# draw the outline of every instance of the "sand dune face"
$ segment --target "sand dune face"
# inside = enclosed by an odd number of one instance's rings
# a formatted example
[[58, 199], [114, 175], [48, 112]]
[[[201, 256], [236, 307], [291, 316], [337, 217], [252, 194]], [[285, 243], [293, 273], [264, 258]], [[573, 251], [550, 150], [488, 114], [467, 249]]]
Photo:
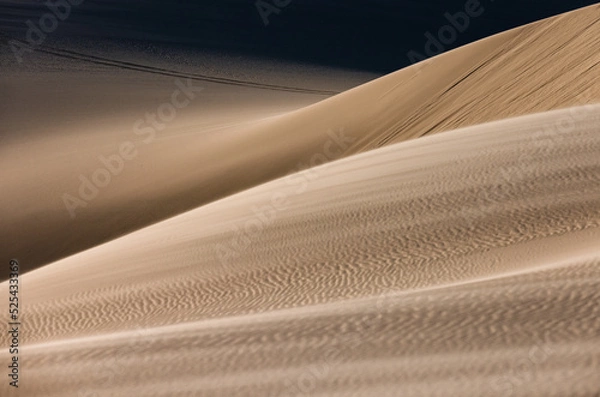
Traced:
[[[256, 179], [239, 169], [251, 156], [253, 142], [236, 139], [245, 132], [240, 128], [312, 103], [324, 96], [225, 86], [189, 80], [126, 72], [115, 73], [110, 69], [89, 72], [93, 78], [79, 70], [65, 75], [50, 75], [45, 82], [28, 74], [22, 76], [17, 103], [29, 103], [39, 111], [39, 121], [36, 125], [30, 117], [8, 109], [2, 150], [2, 181], [8, 194], [1, 198], [5, 224], [0, 252], [19, 258], [27, 270], [67, 254], [77, 252], [106, 240], [227, 194], [235, 192]], [[178, 92], [175, 100], [184, 105], [176, 109], [175, 117], [163, 120], [158, 117], [163, 107], [171, 104], [173, 94]], [[110, 179], [107, 184], [97, 174], [107, 172]], [[128, 157], [122, 154], [123, 145], [130, 147]], [[183, 93], [181, 84], [192, 91]], [[157, 127], [146, 117], [154, 117]]]
[[[350, 132], [362, 137], [355, 145], [355, 150], [364, 150], [425, 135], [501, 119], [566, 107], [598, 102], [600, 98], [598, 66], [600, 62], [596, 49], [600, 47], [600, 5], [595, 5], [580, 10], [544, 20], [485, 39], [404, 69], [342, 94], [315, 106], [300, 110], [297, 119], [299, 123], [310, 117], [307, 130], [320, 130], [322, 123], [333, 123], [338, 114], [343, 113]], [[280, 125], [287, 125], [291, 120], [287, 119]]]
[[[46, 60], [41, 76], [22, 71], [0, 79], [22, 104], [30, 101], [40, 117], [33, 120], [15, 104], [4, 107], [0, 174], [6, 194], [0, 196], [3, 224], [0, 253], [20, 260], [27, 273], [21, 276], [21, 394], [28, 397], [173, 396], [598, 396], [600, 392], [600, 102], [599, 66], [600, 4], [491, 37], [328, 98], [331, 91], [366, 76], [344, 71], [328, 86], [331, 70], [314, 76], [308, 88], [280, 76], [271, 82], [257, 78], [194, 76], [190, 65], [175, 73], [166, 59], [159, 65], [141, 65], [149, 58], [114, 61], [82, 54], [57, 62], [42, 48], [34, 55]], [[0, 363], [11, 360], [3, 338]], [[0, 295], [8, 296], [9, 282], [2, 282]], [[2, 381], [0, 395], [8, 395], [10, 387]], [[1, 299], [0, 310], [7, 314], [7, 299]], [[134, 66], [114, 69], [110, 62]]]
[[[82, 105], [64, 113], [66, 121], [50, 131], [47, 124], [37, 125], [27, 118], [10, 118], [6, 128], [14, 132], [2, 147], [0, 176], [10, 194], [0, 197], [5, 227], [0, 238], [0, 253], [20, 258], [26, 271], [166, 218], [273, 179], [358, 152], [420, 136], [514, 116], [600, 101], [598, 78], [598, 58], [600, 6], [596, 5], [497, 35], [379, 79], [323, 101], [324, 96], [313, 93], [279, 92], [200, 83], [204, 89], [190, 104], [178, 111], [177, 117], [157, 133], [150, 146], [145, 142], [149, 135], [135, 133], [136, 121], [170, 101], [176, 83], [163, 77], [143, 77], [94, 66], [94, 84], [78, 81], [76, 76], [49, 75], [46, 84], [21, 76], [31, 88], [32, 101], [51, 102], [60, 109], [63, 98], [82, 97]], [[110, 170], [100, 159], [119, 154], [124, 143], [138, 150], [117, 175], [108, 176], [111, 182], [86, 198], [79, 193], [98, 170]], [[65, 194], [84, 201], [69, 212]], [[66, 85], [65, 96], [57, 95], [53, 87]], [[71, 67], [87, 69], [70, 59]], [[45, 120], [52, 120], [52, 105]]]
[[596, 376], [599, 363], [600, 221], [600, 105], [561, 110], [466, 128], [370, 151], [267, 183], [157, 224], [24, 275], [27, 328], [27, 394], [31, 396], [316, 395], [352, 395], [595, 395], [600, 391]]
[[[293, 310], [264, 315], [256, 315], [117, 334], [105, 337], [73, 340], [60, 344], [36, 345], [28, 349], [28, 354], [35, 359], [29, 381], [35, 391], [30, 395], [59, 396], [71, 395], [126, 396], [135, 393], [148, 396], [231, 395], [389, 396], [404, 395], [528, 396], [597, 395], [597, 370], [600, 360], [597, 313], [599, 257], [562, 264], [556, 268], [432, 291], [418, 291], [405, 295], [388, 296], [383, 311], [375, 298], [322, 306], [310, 311]], [[56, 357], [70, 357], [68, 363], [58, 361]]]

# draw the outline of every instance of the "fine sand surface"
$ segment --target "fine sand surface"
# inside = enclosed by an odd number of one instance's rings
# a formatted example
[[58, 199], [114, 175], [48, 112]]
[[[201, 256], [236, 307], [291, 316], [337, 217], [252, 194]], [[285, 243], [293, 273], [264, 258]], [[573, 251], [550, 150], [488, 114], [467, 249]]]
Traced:
[[[91, 61], [98, 53], [66, 58], [47, 48], [35, 54], [40, 70], [14, 70], [0, 77], [0, 87], [10, 90], [15, 103], [3, 105], [0, 162], [2, 223], [0, 254], [20, 261], [21, 378], [18, 395], [28, 397], [213, 396], [600, 396], [600, 4], [497, 35], [375, 80], [364, 73], [313, 69], [304, 78], [255, 74], [218, 81], [195, 75], [191, 64], [174, 74], [167, 60], [159, 63], [168, 75], [156, 73], [158, 66], [135, 55], [121, 61], [144, 63], [144, 72]], [[64, 193], [77, 197], [81, 176], [88, 179], [103, 166], [100, 156], [113, 156], [129, 141], [138, 153], [71, 216], [63, 201]], [[135, 133], [137, 121], [173, 98], [178, 80], [194, 87], [189, 103], [152, 136]], [[6, 336], [0, 348], [0, 364], [9, 362]], [[0, 397], [15, 392], [3, 380]], [[8, 282], [0, 282], [0, 296], [8, 297]], [[7, 299], [1, 298], [0, 311], [7, 314]]]
[[[195, 75], [193, 65], [181, 66], [162, 60], [159, 70], [181, 70], [180, 77], [148, 72], [150, 59], [138, 57], [146, 72], [120, 68], [116, 61], [88, 62], [99, 53], [64, 58], [53, 49], [40, 49], [35, 56], [43, 72], [14, 71], [0, 77], [0, 86], [19, 101], [2, 109], [3, 115], [0, 173], [4, 194], [0, 196], [3, 226], [0, 236], [0, 254], [20, 259], [24, 270], [30, 270], [188, 210], [302, 169], [391, 143], [481, 123], [560, 108], [600, 102], [599, 66], [600, 30], [600, 5], [594, 5], [488, 38], [346, 91], [373, 76], [346, 71], [313, 71], [313, 75], [293, 78], [284, 73], [272, 79], [277, 87], [257, 87], [258, 81], [269, 83], [270, 74], [256, 71], [252, 84], [217, 83], [205, 78], [192, 79], [194, 86], [204, 88], [147, 142], [148, 135], [135, 133], [136, 122], [172, 98], [176, 78]], [[94, 173], [107, 167], [99, 160], [119, 153], [120, 147], [131, 141], [137, 153], [89, 200], [69, 214], [64, 202], [66, 194], [77, 198], [84, 179], [90, 180]], [[35, 117], [18, 109], [35, 109]], [[135, 62], [133, 55], [123, 61]], [[324, 99], [339, 91], [344, 93]]]
[[[28, 305], [22, 319], [27, 328], [22, 392], [29, 396], [276, 396], [483, 395], [596, 396], [600, 391], [597, 374], [600, 367], [600, 134], [600, 105], [590, 105], [484, 124], [380, 148], [273, 181], [207, 205], [39, 269], [22, 277], [22, 298]], [[5, 362], [8, 354], [2, 349], [0, 359]]]

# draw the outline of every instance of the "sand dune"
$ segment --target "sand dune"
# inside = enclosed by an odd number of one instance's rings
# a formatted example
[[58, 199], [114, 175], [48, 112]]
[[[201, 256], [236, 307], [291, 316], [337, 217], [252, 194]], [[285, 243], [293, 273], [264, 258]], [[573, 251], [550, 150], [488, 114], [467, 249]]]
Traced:
[[311, 395], [317, 396], [348, 395], [595, 395], [600, 391], [596, 376], [600, 360], [599, 342], [600, 220], [600, 105], [548, 112], [461, 129], [380, 148], [273, 181], [207, 205], [33, 271], [23, 277], [27, 331], [27, 396], [62, 396]]
[[[41, 110], [43, 123], [33, 124], [29, 116], [8, 117], [0, 171], [7, 194], [0, 198], [5, 226], [0, 237], [0, 251], [8, 257], [20, 257], [26, 270], [32, 269], [209, 202], [308, 167], [387, 144], [439, 132], [511, 117], [600, 101], [598, 62], [600, 6], [596, 5], [497, 35], [384, 77], [325, 100], [322, 95], [224, 85], [213, 82], [202, 83], [205, 90], [148, 144], [132, 132], [135, 122], [169, 98], [175, 88], [171, 80], [151, 74], [114, 70], [105, 65], [92, 65], [93, 81], [85, 81], [78, 72], [46, 74], [33, 80], [31, 75], [15, 73], [1, 83], [35, 102], [53, 104]], [[140, 154], [92, 200], [76, 210], [74, 220], [65, 207], [64, 194], [76, 196], [81, 184], [80, 176], [89, 178], [103, 166], [98, 157], [116, 154], [123, 142], [132, 142]], [[345, 81], [359, 81], [362, 77], [340, 72], [338, 80], [331, 84], [316, 76], [308, 89], [331, 91]], [[89, 73], [89, 64], [79, 59], [62, 60], [73, 70]], [[56, 121], [55, 110], [64, 108], [67, 102], [72, 109], [61, 111], [61, 121]], [[62, 87], [58, 94], [54, 87]]]
[[[151, 55], [109, 53], [45, 47], [33, 55], [40, 63], [28, 70], [10, 70], [0, 81], [16, 100], [3, 108], [0, 178], [3, 182], [1, 252], [5, 258], [18, 258], [26, 274], [21, 275], [21, 395], [29, 397], [183, 396], [599, 396], [600, 392], [600, 134], [600, 4], [496, 35], [372, 81], [368, 74], [315, 68], [302, 77], [253, 72], [212, 75], [189, 64], [179, 66], [169, 58], [153, 64]], [[76, 208], [65, 207], [65, 195], [78, 196], [81, 178], [93, 180], [104, 167], [110, 180]], [[159, 113], [170, 102], [177, 116], [151, 128], [148, 112]], [[3, 338], [0, 362], [11, 360]], [[0, 283], [0, 295], [8, 296], [7, 281]], [[9, 384], [1, 382], [0, 395], [8, 395]], [[7, 313], [7, 299], [1, 299], [0, 310]], [[37, 112], [33, 119], [20, 103]]]
[[[597, 307], [600, 257], [596, 256], [545, 270], [431, 291], [420, 291], [398, 296], [388, 296], [382, 309], [378, 299], [364, 299], [312, 308], [276, 312], [269, 315], [254, 315], [115, 334], [105, 337], [72, 340], [62, 343], [31, 346], [27, 353], [35, 360], [30, 366], [32, 396], [122, 395], [169, 396], [207, 395], [240, 396], [257, 395], [366, 396], [385, 395], [529, 396], [598, 395], [597, 369], [600, 364]], [[68, 363], [56, 357], [69, 357]]]

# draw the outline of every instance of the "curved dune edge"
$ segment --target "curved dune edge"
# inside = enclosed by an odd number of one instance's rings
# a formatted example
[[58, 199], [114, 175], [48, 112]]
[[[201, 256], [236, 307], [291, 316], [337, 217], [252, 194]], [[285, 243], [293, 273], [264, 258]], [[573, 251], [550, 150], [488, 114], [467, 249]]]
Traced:
[[[600, 157], [600, 104], [534, 115], [471, 127], [378, 149], [271, 182], [189, 212], [31, 272], [22, 278], [27, 308], [27, 390], [28, 397], [96, 394], [100, 396], [180, 396], [204, 393], [229, 396], [298, 394], [298, 387], [312, 395], [440, 395], [479, 395], [480, 390], [526, 396], [591, 395], [598, 394], [597, 369], [600, 364], [598, 309], [600, 294]], [[275, 197], [287, 205], [273, 213], [263, 228], [247, 235], [251, 242], [239, 248], [238, 256], [224, 258], [215, 248], [235, 240], [237, 227], [270, 214], [257, 214], [252, 208], [272, 204]]]
[[[114, 153], [122, 139], [122, 129], [131, 130], [131, 119], [122, 125], [86, 127], [84, 143], [71, 143], [69, 134], [29, 142], [19, 150], [40, 154], [39, 164], [27, 169], [28, 158], [10, 152], [6, 154], [1, 176], [10, 194], [3, 197], [2, 206], [8, 208], [5, 232], [0, 237], [0, 252], [20, 259], [27, 271], [161, 220], [298, 170], [391, 143], [439, 132], [530, 113], [590, 103], [600, 102], [597, 50], [600, 38], [600, 5], [595, 5], [506, 32], [436, 57], [297, 111], [250, 122], [206, 124], [205, 116], [185, 115], [165, 132], [165, 138], [146, 146], [138, 142], [142, 155], [85, 208], [78, 211], [76, 219], [70, 218], [61, 199], [63, 194], [77, 192], [79, 171], [88, 176], [99, 166], [97, 156]], [[56, 149], [70, 147], [74, 154], [65, 156], [42, 156]], [[44, 169], [42, 181], [37, 174]]]
[[336, 127], [343, 127], [348, 134], [356, 139], [345, 155], [431, 134], [513, 117], [600, 102], [600, 61], [596, 51], [600, 46], [600, 4], [591, 6], [540, 21], [489, 37], [406, 68], [355, 88], [323, 101], [273, 120], [271, 132], [261, 127], [263, 134], [274, 136], [284, 130], [300, 131], [306, 135]]
[[[256, 187], [52, 264], [25, 275], [31, 340], [92, 332], [144, 320], [144, 324], [168, 324], [204, 318], [318, 303], [379, 293], [382, 288], [413, 289], [511, 270], [520, 264], [498, 265], [506, 250], [518, 246], [529, 247], [520, 263], [547, 257], [542, 250], [534, 248], [540, 238], [564, 239], [566, 249], [586, 248], [598, 223], [600, 178], [597, 153], [599, 138], [596, 133], [600, 105], [547, 113], [473, 127], [375, 150]], [[561, 124], [565, 120], [573, 121], [573, 130], [568, 133], [547, 127]], [[65, 323], [58, 309], [72, 315], [72, 321]], [[590, 233], [588, 238], [569, 236]], [[87, 332], [78, 322], [85, 319]], [[469, 264], [481, 257], [480, 265]]]

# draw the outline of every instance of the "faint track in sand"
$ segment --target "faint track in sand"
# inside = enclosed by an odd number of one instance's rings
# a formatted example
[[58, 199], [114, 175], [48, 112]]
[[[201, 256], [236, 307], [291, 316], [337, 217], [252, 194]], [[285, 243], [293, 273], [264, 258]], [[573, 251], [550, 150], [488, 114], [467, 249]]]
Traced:
[[[162, 68], [130, 62], [117, 60], [54, 47], [45, 45], [35, 48], [36, 51], [68, 59], [105, 66], [114, 67], [141, 72], [150, 73], [172, 77], [186, 78], [199, 81], [253, 88], [270, 90], [291, 92], [311, 94], [329, 96], [338, 94], [340, 92], [334, 91], [309, 89], [305, 88], [261, 83], [221, 77], [217, 77], [196, 73], [182, 72], [170, 69]], [[16, 40], [16, 38], [0, 33], [0, 38], [7, 40]]]

